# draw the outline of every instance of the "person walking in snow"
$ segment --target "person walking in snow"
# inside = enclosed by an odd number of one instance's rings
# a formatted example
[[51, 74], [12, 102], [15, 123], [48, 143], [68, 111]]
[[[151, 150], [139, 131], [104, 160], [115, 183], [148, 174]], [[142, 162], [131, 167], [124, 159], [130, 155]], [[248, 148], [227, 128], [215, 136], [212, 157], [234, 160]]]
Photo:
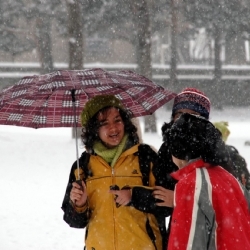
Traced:
[[[168, 239], [170, 232], [170, 225], [172, 218], [171, 216], [173, 211], [173, 191], [175, 187], [176, 181], [170, 174], [179, 169], [172, 160], [172, 158], [168, 142], [167, 137], [168, 132], [174, 123], [183, 113], [187, 113], [196, 115], [200, 115], [206, 119], [209, 119], [210, 111], [211, 104], [209, 98], [205, 94], [205, 93], [195, 88], [185, 88], [175, 97], [172, 109], [171, 122], [163, 124], [162, 129], [163, 142], [158, 152], [158, 159], [157, 164], [153, 167], [153, 172], [156, 179], [156, 184], [153, 196], [157, 196], [159, 201], [161, 201], [161, 198], [168, 199], [168, 205], [170, 206], [164, 207], [164, 203], [160, 202], [155, 204], [160, 207], [159, 209], [157, 218], [160, 225], [161, 232], [163, 237], [164, 247], [168, 246]], [[230, 164], [225, 164], [225, 168], [230, 172], [233, 172], [231, 168]], [[170, 216], [169, 223], [166, 228], [165, 221], [165, 217], [167, 217]]]
[[123, 106], [119, 99], [112, 95], [102, 95], [94, 97], [86, 103], [81, 114], [81, 123], [83, 128], [82, 139], [86, 149], [79, 160], [80, 169], [77, 168], [77, 161], [73, 163], [70, 173], [68, 184], [62, 205], [62, 209], [64, 212], [64, 219], [71, 227], [80, 228], [86, 228], [85, 243], [87, 249], [98, 250], [102, 249], [109, 250], [126, 250], [130, 249], [141, 250], [162, 250], [162, 244], [161, 236], [156, 218], [153, 214], [135, 209], [134, 204], [140, 204], [141, 196], [136, 188], [145, 185], [150, 189], [154, 184], [155, 180], [151, 170], [155, 159], [157, 155], [149, 145], [141, 144], [140, 145], [136, 127], [131, 120], [131, 115]]
[[[247, 168], [247, 163], [245, 159], [239, 153], [239, 152], [234, 146], [226, 144], [227, 151], [229, 152], [230, 157], [232, 161], [233, 167], [235, 173], [235, 177], [248, 189], [246, 190], [250, 190], [250, 174]], [[228, 122], [222, 121], [218, 122], [215, 122], [213, 123], [216, 128], [221, 132], [223, 141], [226, 143], [229, 135], [230, 135], [230, 131], [228, 127]]]
[[[205, 94], [205, 93], [195, 88], [185, 88], [175, 97], [172, 109], [171, 121], [168, 123], [164, 123], [162, 127], [163, 142], [158, 152], [157, 164], [154, 165], [153, 169], [153, 173], [156, 179], [154, 190], [152, 194], [153, 198], [150, 198], [150, 195], [144, 194], [145, 198], [143, 204], [146, 211], [154, 212], [157, 216], [157, 218], [160, 228], [163, 240], [163, 248], [165, 249], [168, 243], [168, 239], [170, 231], [170, 226], [166, 227], [165, 218], [170, 216], [169, 223], [170, 225], [171, 221], [171, 215], [173, 211], [173, 191], [175, 187], [176, 181], [170, 174], [178, 169], [172, 160], [172, 158], [169, 147], [168, 142], [166, 138], [169, 130], [176, 120], [184, 113], [188, 113], [202, 116], [206, 119], [209, 119], [210, 112], [210, 108], [211, 104], [209, 98]], [[228, 154], [228, 161], [223, 163], [223, 167], [228, 171], [233, 174], [234, 174]], [[168, 200], [168, 205], [167, 207], [163, 204], [162, 199]], [[153, 207], [152, 203], [156, 200], [155, 207]], [[156, 196], [159, 199], [155, 199]], [[145, 193], [150, 191], [145, 191]]]
[[240, 184], [234, 176], [220, 166], [227, 157], [227, 150], [219, 132], [212, 123], [200, 116], [185, 113], [180, 116], [171, 127], [168, 133], [167, 138], [173, 161], [178, 168], [178, 170], [170, 174], [177, 182], [174, 192], [174, 208], [171, 223], [171, 228], [168, 246], [168, 250], [186, 250], [190, 249], [217, 250], [233, 250], [237, 249], [246, 250], [250, 249], [250, 240], [249, 236], [250, 228], [250, 195], [243, 185]]

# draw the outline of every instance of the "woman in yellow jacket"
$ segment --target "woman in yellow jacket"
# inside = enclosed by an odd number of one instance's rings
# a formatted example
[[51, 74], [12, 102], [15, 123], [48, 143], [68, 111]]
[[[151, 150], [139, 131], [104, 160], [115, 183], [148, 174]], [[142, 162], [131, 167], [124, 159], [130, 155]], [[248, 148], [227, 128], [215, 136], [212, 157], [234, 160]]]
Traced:
[[[79, 160], [79, 170], [76, 162], [72, 165], [68, 184], [62, 206], [64, 213], [64, 219], [71, 227], [80, 228], [86, 228], [85, 243], [87, 250], [149, 250], [162, 249], [161, 237], [156, 219], [154, 215], [150, 213], [145, 213], [142, 206], [140, 210], [135, 208], [140, 202], [140, 191], [133, 192], [138, 186], [142, 186], [145, 176], [139, 163], [140, 146], [136, 129], [131, 120], [131, 115], [122, 105], [118, 98], [112, 95], [101, 95], [93, 98], [87, 102], [81, 114], [81, 121], [83, 128], [82, 140], [86, 149]], [[148, 186], [154, 186], [154, 178], [151, 171], [152, 165], [151, 161], [149, 170], [146, 177]], [[154, 156], [155, 152], [149, 147], [151, 151], [146, 155], [140, 156], [149, 159], [150, 155]], [[78, 177], [79, 173], [81, 181], [77, 183]], [[109, 189], [115, 189], [120, 191], [113, 191]]]

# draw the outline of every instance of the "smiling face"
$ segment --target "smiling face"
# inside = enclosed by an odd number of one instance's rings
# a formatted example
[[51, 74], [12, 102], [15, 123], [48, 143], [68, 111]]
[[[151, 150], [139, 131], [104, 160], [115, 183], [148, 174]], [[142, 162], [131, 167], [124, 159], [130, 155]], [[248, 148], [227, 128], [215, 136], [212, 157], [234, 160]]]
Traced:
[[110, 108], [104, 112], [100, 112], [97, 117], [98, 120], [100, 124], [99, 131], [99, 136], [102, 142], [104, 143], [106, 147], [111, 148], [115, 147], [120, 144], [121, 141], [125, 133], [124, 130], [124, 123], [117, 108], [112, 107]]

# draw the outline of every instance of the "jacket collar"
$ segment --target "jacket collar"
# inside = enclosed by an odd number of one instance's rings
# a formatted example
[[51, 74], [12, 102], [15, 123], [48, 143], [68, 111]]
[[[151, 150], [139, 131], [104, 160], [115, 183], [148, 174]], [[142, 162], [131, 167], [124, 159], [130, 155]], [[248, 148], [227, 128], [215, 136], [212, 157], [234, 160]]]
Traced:
[[133, 146], [123, 152], [120, 157], [126, 157], [127, 156], [135, 153], [138, 152], [138, 146], [141, 144], [137, 144]]
[[170, 174], [173, 178], [179, 181], [181, 179], [185, 177], [190, 173], [196, 169], [197, 168], [208, 167], [210, 164], [205, 163], [202, 159], [198, 159], [189, 163], [184, 167]]

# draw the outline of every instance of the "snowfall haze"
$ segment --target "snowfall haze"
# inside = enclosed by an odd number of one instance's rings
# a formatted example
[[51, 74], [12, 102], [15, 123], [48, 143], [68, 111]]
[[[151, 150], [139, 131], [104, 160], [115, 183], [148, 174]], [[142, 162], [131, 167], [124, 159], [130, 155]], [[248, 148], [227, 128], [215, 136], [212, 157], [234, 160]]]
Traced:
[[[0, 160], [1, 164], [0, 173], [0, 196], [2, 200], [0, 210], [0, 249], [5, 250], [17, 250], [21, 249], [30, 250], [50, 250], [78, 250], [83, 248], [84, 244], [84, 229], [78, 229], [70, 228], [63, 220], [63, 212], [61, 209], [61, 205], [66, 187], [71, 166], [76, 157], [76, 144], [70, 128], [35, 129], [0, 125]], [[250, 146], [245, 146], [245, 141], [250, 140], [250, 119], [249, 115], [250, 107], [238, 108], [225, 107], [223, 111], [212, 110], [210, 115], [211, 121], [218, 121], [225, 120], [229, 122], [229, 128], [231, 132], [228, 140], [228, 144], [234, 145], [245, 158], [248, 163], [248, 169], [250, 162]], [[164, 107], [156, 111], [158, 133], [143, 133], [143, 141], [158, 149], [162, 142], [160, 129], [164, 121], [168, 122], [172, 113]], [[78, 143], [79, 155], [84, 149], [78, 139]], [[144, 119], [140, 118], [141, 125], [143, 132], [144, 123]]]

